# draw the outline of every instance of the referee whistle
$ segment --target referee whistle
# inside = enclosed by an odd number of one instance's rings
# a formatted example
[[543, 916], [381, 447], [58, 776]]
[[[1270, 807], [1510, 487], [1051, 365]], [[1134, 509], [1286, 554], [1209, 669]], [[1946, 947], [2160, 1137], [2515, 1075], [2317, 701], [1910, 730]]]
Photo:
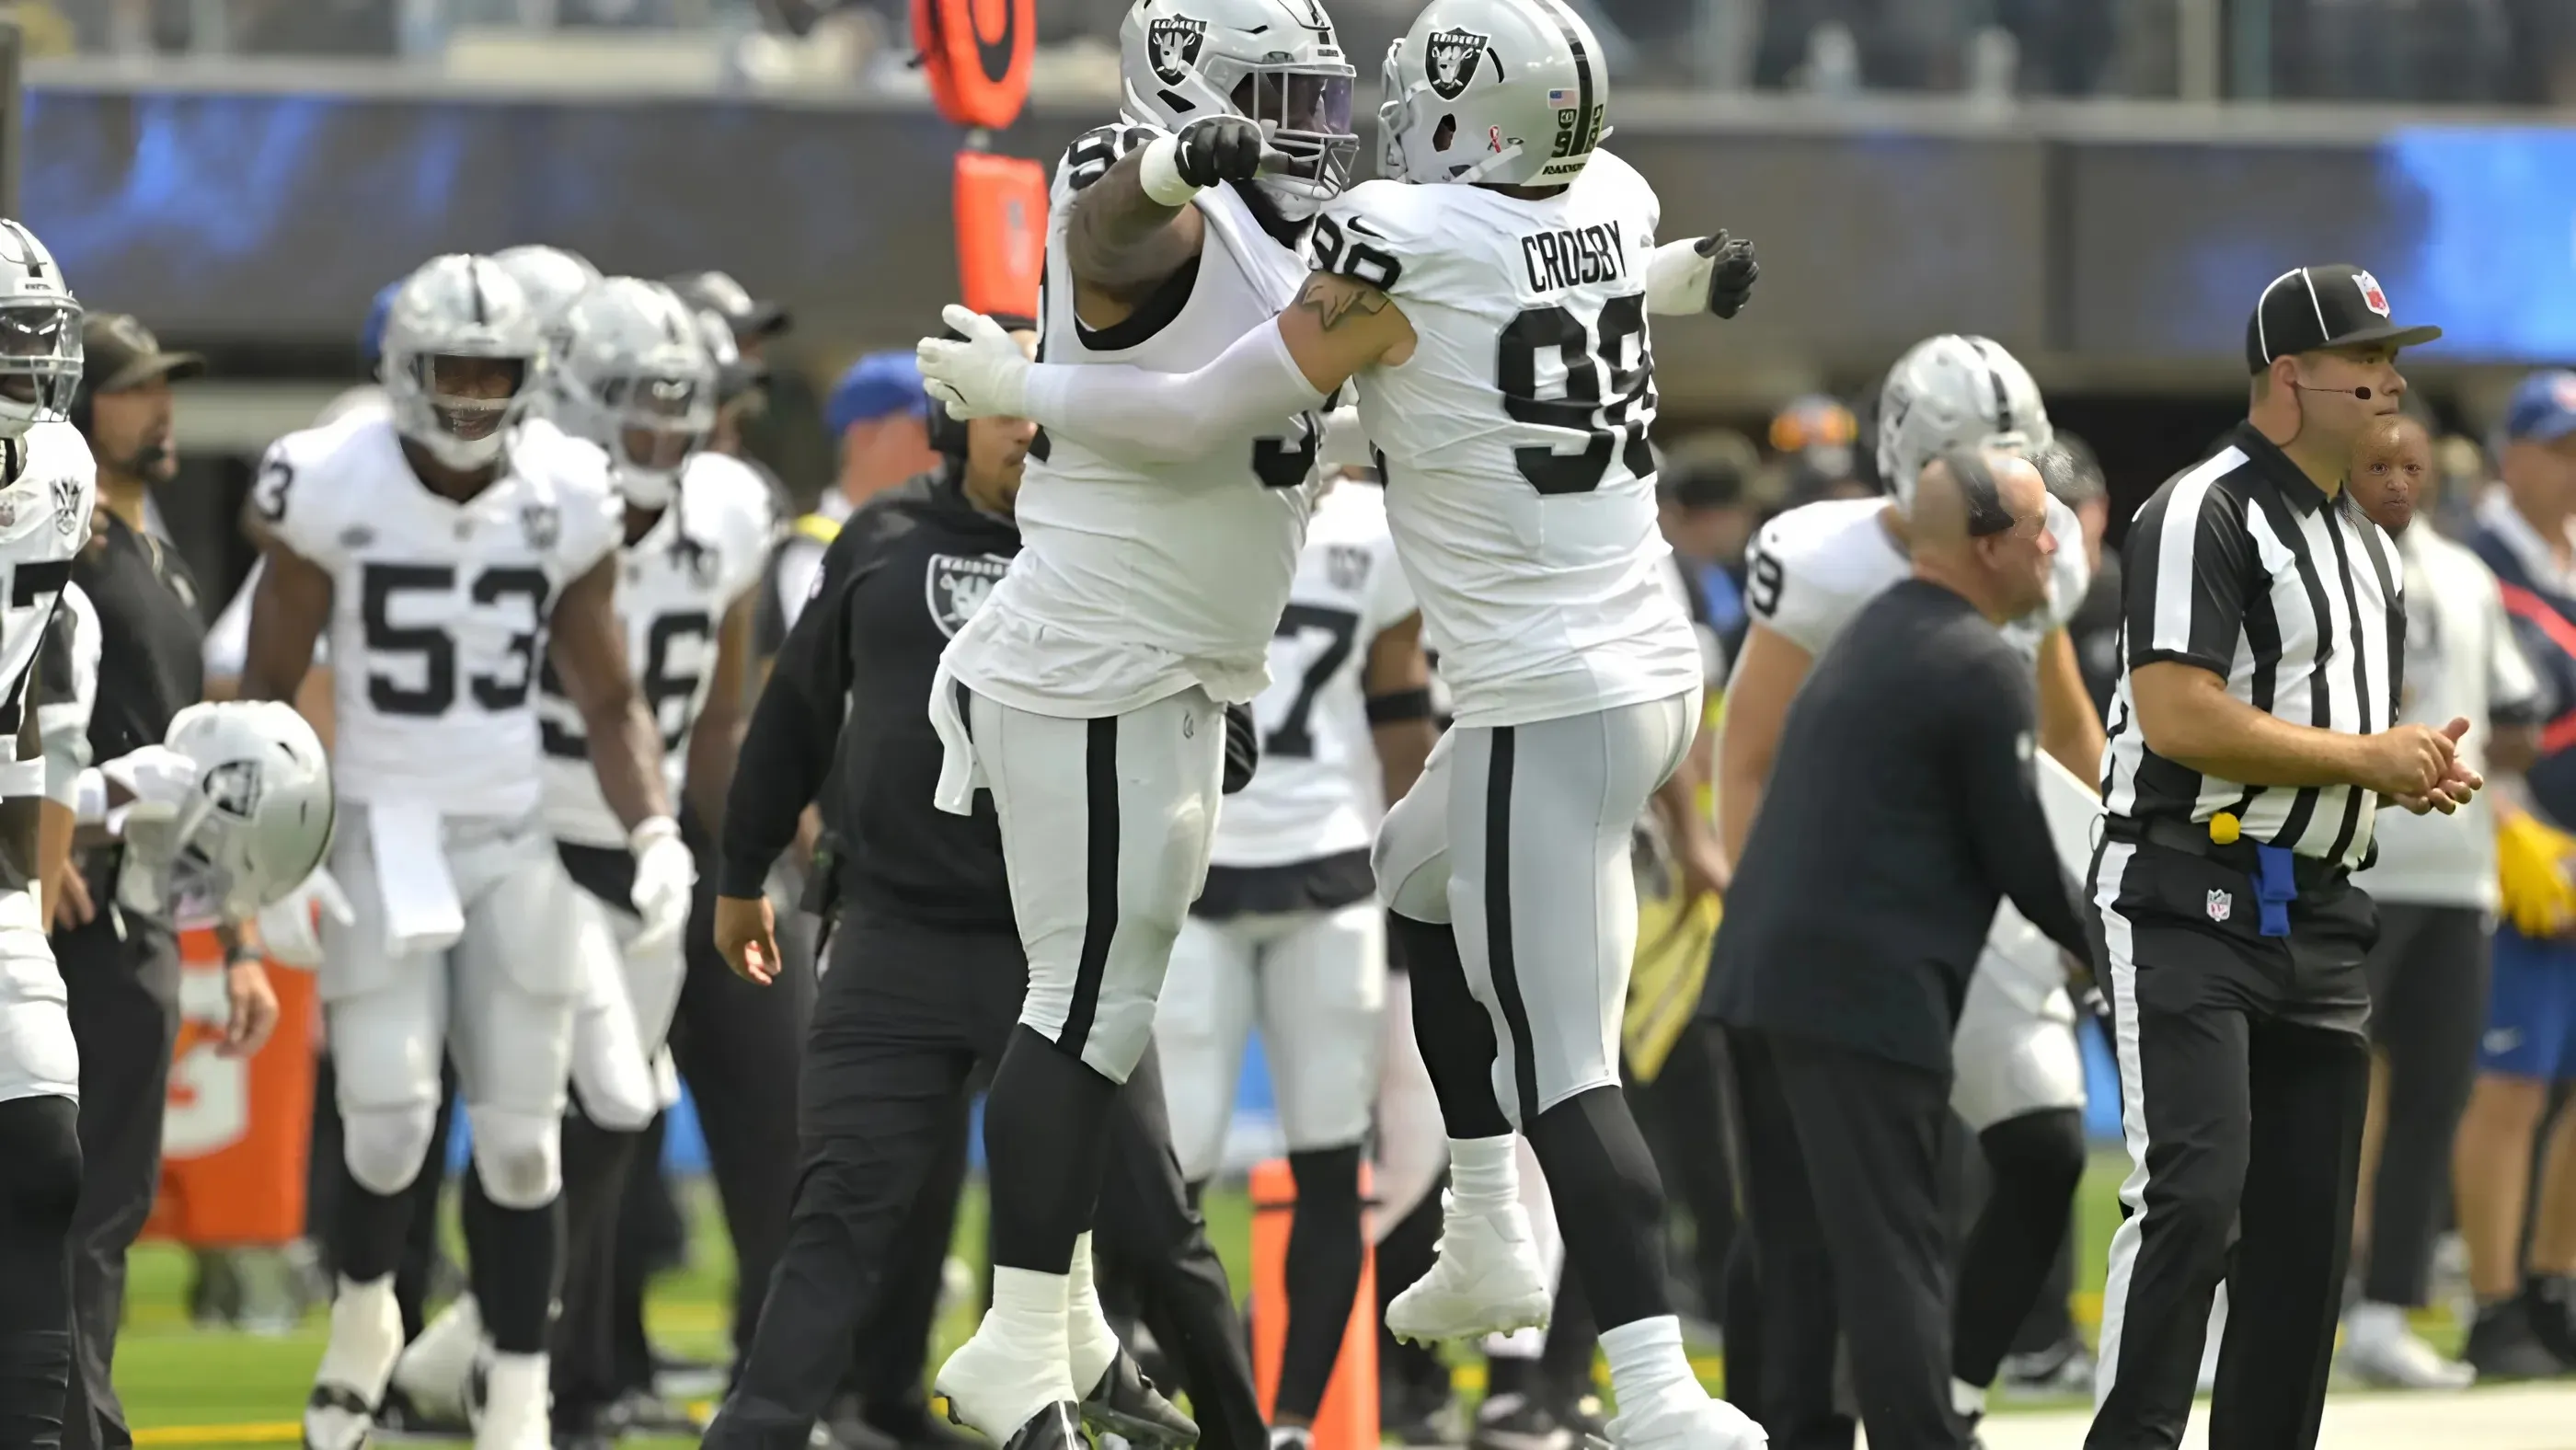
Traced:
[[2213, 843], [2220, 846], [2231, 845], [2239, 839], [2242, 824], [2236, 814], [2229, 812], [2217, 812], [2208, 820], [2208, 834]]

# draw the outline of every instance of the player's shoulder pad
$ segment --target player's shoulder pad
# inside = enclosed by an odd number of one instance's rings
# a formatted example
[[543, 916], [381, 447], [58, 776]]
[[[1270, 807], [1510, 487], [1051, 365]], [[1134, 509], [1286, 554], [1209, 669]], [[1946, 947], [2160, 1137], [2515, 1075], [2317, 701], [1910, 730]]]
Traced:
[[553, 506], [561, 520], [555, 543], [542, 548], [579, 574], [613, 551], [623, 537], [624, 505], [612, 479], [606, 451], [543, 419], [525, 419], [518, 426], [509, 444], [508, 466], [527, 489], [532, 506]]
[[1386, 179], [1373, 179], [1339, 193], [1318, 213], [1309, 245], [1315, 269], [1345, 277], [1397, 297], [1418, 290], [1427, 270], [1447, 247], [1442, 237], [1436, 186], [1411, 185]]
[[1100, 125], [1075, 137], [1060, 157], [1051, 182], [1052, 199], [1060, 204], [1099, 180], [1120, 158], [1168, 133], [1161, 127], [1121, 119]]
[[280, 436], [268, 447], [254, 476], [249, 497], [255, 515], [290, 551], [321, 564], [337, 549], [344, 525], [353, 524], [378, 505], [368, 481], [388, 467], [402, 467], [399, 438], [390, 415], [355, 414]]
[[1747, 601], [1756, 622], [1817, 654], [1863, 605], [1907, 572], [1903, 554], [1886, 534], [1880, 516], [1887, 500], [1825, 500], [1788, 510], [1763, 525], [1748, 556]]
[[28, 530], [14, 536], [43, 551], [46, 557], [67, 557], [87, 544], [96, 494], [96, 465], [85, 437], [67, 421], [34, 425], [23, 438], [27, 451], [20, 478], [8, 487], [14, 509], [48, 517], [54, 526], [39, 537]]
[[692, 516], [693, 530], [713, 539], [720, 549], [726, 595], [737, 595], [757, 581], [778, 531], [767, 481], [738, 459], [719, 453], [701, 452], [690, 460], [683, 475], [683, 505]]

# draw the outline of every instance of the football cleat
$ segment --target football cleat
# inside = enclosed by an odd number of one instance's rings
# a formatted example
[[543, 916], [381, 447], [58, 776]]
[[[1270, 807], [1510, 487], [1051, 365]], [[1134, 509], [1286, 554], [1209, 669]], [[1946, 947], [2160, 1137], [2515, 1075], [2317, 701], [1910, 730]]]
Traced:
[[1085, 1425], [1098, 1435], [1114, 1435], [1143, 1450], [1174, 1450], [1194, 1444], [1199, 1439], [1199, 1427], [1159, 1392], [1142, 1371], [1133, 1356], [1122, 1349], [1098, 1382], [1088, 1393], [1080, 1406]]
[[1427, 1343], [1547, 1326], [1554, 1299], [1551, 1283], [1538, 1258], [1526, 1211], [1517, 1203], [1495, 1212], [1473, 1213], [1458, 1211], [1453, 1200], [1444, 1198], [1447, 1208], [1433, 1268], [1389, 1303], [1385, 1314], [1386, 1328], [1398, 1339]]

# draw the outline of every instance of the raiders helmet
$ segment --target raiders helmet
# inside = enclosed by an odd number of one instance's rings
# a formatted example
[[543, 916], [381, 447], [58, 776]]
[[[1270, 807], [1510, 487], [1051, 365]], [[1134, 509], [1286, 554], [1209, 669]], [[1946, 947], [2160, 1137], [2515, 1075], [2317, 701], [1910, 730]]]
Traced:
[[1355, 71], [1345, 60], [1322, 0], [1137, 0], [1120, 28], [1123, 109], [1129, 120], [1175, 130], [1210, 115], [1235, 114], [1276, 128], [1269, 142], [1296, 162], [1289, 170], [1262, 176], [1256, 184], [1292, 219], [1309, 217], [1348, 184], [1360, 144], [1350, 120]]
[[37, 423], [65, 421], [83, 371], [82, 310], [47, 248], [20, 222], [0, 218], [0, 437], [19, 437]]
[[609, 455], [615, 482], [628, 502], [646, 509], [666, 508], [676, 496], [680, 471], [716, 425], [718, 369], [706, 346], [696, 315], [666, 285], [627, 276], [604, 280], [575, 300], [558, 320], [546, 384], [552, 420], [565, 431], [601, 446]]
[[[541, 321], [523, 289], [492, 258], [450, 253], [430, 260], [405, 280], [388, 311], [379, 370], [400, 433], [449, 468], [468, 469], [489, 465], [499, 457], [508, 431], [533, 399], [543, 351]], [[485, 361], [500, 363], [509, 378], [509, 389], [496, 397], [454, 392], [454, 375]]]
[[1415, 182], [1548, 186], [1572, 183], [1606, 135], [1608, 76], [1597, 41], [1584, 21], [1562, 0], [1432, 0], [1389, 52], [1380, 116], [1382, 157], [1392, 177]]
[[326, 753], [312, 726], [289, 704], [237, 701], [190, 706], [173, 719], [165, 745], [196, 764], [196, 784], [172, 810], [128, 819], [124, 830], [129, 866], [120, 876], [120, 900], [137, 910], [189, 924], [219, 916], [246, 919], [294, 892], [322, 865], [332, 843], [337, 806]]
[[1895, 363], [1882, 385], [1876, 422], [1876, 457], [1882, 485], [1908, 507], [1923, 467], [1943, 450], [1955, 447], [1993, 447], [2033, 457], [2050, 447], [2054, 436], [2039, 390], [2024, 366], [1999, 344], [1982, 337], [1949, 334], [1920, 341]]
[[582, 255], [562, 248], [526, 243], [499, 251], [491, 257], [525, 292], [543, 324], [553, 322], [573, 300], [603, 279], [599, 270]]

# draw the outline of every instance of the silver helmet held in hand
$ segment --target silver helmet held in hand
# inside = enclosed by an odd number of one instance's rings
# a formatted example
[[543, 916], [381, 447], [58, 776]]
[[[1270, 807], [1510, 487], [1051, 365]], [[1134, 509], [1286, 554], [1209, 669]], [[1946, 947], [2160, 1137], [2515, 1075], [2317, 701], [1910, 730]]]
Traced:
[[499, 459], [508, 431], [534, 398], [544, 350], [539, 317], [523, 289], [489, 257], [450, 253], [430, 260], [405, 280], [388, 309], [379, 370], [400, 433], [447, 467], [472, 470]]
[[556, 323], [546, 384], [551, 419], [566, 432], [598, 445], [609, 454], [613, 481], [630, 504], [649, 509], [666, 508], [677, 495], [680, 472], [713, 431], [717, 418], [719, 375], [696, 314], [665, 284], [631, 277], [608, 278], [575, 300]]
[[293, 893], [322, 865], [330, 849], [336, 822], [336, 799], [326, 752], [312, 726], [290, 704], [235, 701], [190, 706], [174, 718], [164, 744], [197, 765], [196, 786], [170, 811], [138, 813], [124, 824], [128, 868], [120, 873], [119, 900], [133, 909], [191, 926], [220, 917], [244, 920]]
[[1239, 114], [1269, 130], [1269, 143], [1295, 163], [1285, 171], [1261, 176], [1255, 184], [1291, 219], [1304, 220], [1349, 184], [1360, 141], [1350, 122], [1355, 69], [1347, 63], [1321, 0], [1137, 0], [1120, 28], [1123, 111], [1130, 120], [1177, 132], [1190, 122], [1214, 115]]

